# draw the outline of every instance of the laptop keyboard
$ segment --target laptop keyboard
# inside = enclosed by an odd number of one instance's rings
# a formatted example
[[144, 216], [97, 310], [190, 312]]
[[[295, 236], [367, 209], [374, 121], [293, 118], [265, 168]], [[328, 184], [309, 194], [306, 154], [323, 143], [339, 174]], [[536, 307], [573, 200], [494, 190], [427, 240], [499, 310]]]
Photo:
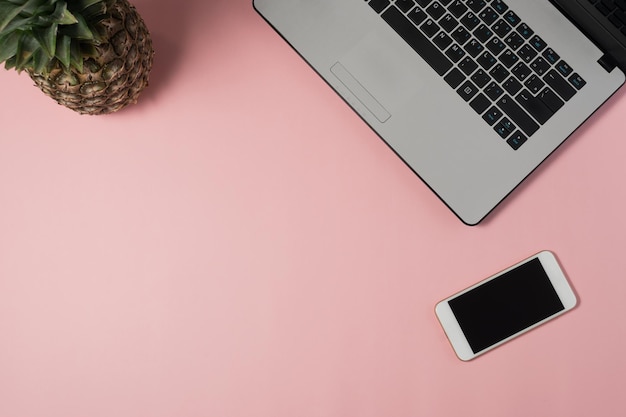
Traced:
[[585, 85], [585, 81], [502, 0], [364, 0], [427, 62], [512, 149], [517, 150], [570, 99]]
[[626, 36], [626, 0], [587, 0], [592, 4], [617, 28]]

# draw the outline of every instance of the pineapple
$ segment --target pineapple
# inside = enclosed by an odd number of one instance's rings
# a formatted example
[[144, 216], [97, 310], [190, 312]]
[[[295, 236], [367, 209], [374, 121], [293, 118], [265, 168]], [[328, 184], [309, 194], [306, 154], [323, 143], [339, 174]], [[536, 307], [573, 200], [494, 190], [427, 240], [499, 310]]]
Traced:
[[150, 35], [144, 22], [134, 7], [126, 0], [0, 0], [0, 63], [4, 62], [7, 69], [27, 72], [41, 90], [59, 103], [81, 114], [105, 114], [114, 112], [136, 101], [141, 91], [146, 87], [153, 60], [153, 50]]

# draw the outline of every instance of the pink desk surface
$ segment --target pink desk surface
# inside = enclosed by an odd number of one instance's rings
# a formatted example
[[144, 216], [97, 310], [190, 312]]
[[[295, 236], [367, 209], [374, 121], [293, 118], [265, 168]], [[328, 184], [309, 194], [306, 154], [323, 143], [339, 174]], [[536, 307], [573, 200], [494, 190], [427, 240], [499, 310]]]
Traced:
[[[38, 91], [27, 76], [0, 70], [0, 417], [458, 417], [623, 416], [626, 334], [626, 134], [626, 90], [619, 92], [481, 226], [466, 227], [435, 197], [252, 9], [251, 0], [134, 0], [153, 33], [157, 53], [151, 85], [138, 105], [105, 118], [80, 116], [57, 105]], [[555, 251], [581, 300], [576, 310], [472, 362], [458, 361], [434, 316], [433, 306], [441, 299], [543, 248]]]

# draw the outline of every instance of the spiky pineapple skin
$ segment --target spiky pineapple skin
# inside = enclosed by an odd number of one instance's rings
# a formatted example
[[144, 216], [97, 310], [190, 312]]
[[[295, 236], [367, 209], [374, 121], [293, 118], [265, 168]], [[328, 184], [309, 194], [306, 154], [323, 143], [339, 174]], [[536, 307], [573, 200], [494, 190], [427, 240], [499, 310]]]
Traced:
[[69, 71], [58, 62], [47, 75], [36, 74], [29, 70], [27, 71], [38, 87], [47, 95], [59, 103], [81, 114], [97, 115], [113, 113], [131, 104], [136, 103], [141, 92], [148, 85], [149, 75], [152, 68], [154, 51], [150, 34], [145, 23], [134, 7], [126, 0], [105, 0], [108, 17], [99, 23], [99, 29], [104, 34], [103, 41], [96, 45], [97, 56], [85, 58], [82, 74], [73, 68]]

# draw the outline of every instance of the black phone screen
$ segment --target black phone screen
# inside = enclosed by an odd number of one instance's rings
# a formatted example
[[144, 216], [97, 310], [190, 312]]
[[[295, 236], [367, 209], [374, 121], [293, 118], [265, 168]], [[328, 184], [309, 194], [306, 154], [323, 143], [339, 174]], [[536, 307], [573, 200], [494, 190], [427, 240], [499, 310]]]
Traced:
[[473, 352], [477, 353], [561, 311], [564, 307], [538, 258], [533, 259], [500, 276], [481, 285], [453, 299], [448, 302]]

